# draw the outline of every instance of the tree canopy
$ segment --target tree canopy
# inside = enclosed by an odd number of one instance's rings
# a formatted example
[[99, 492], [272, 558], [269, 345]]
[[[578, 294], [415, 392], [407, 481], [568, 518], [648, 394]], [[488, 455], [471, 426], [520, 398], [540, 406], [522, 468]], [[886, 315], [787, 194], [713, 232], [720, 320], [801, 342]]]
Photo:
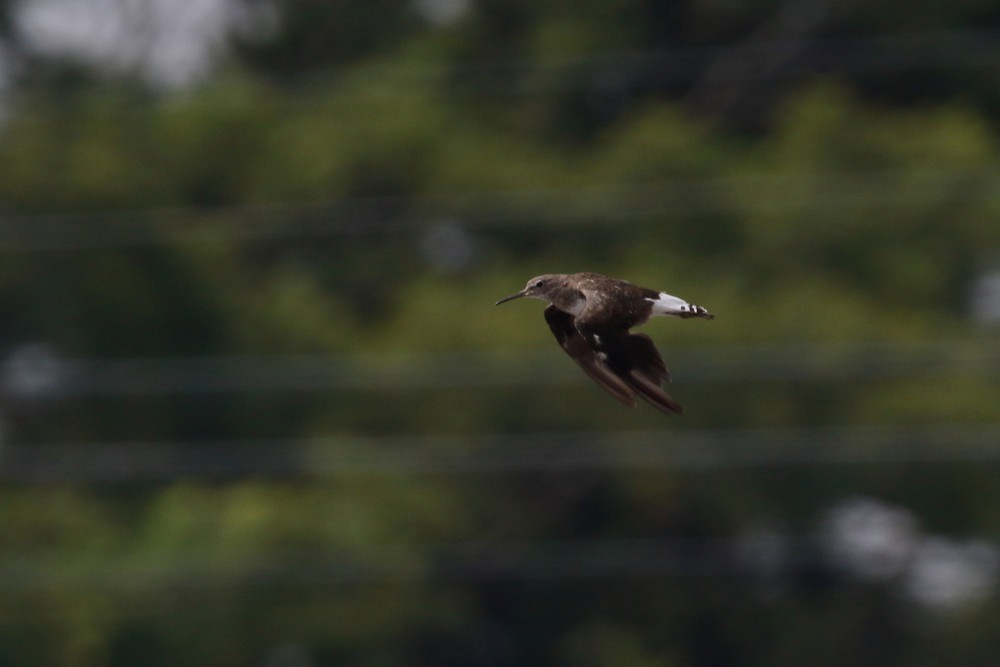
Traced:
[[[230, 29], [207, 78], [178, 88], [133, 68], [35, 48], [14, 3], [0, 3], [0, 32], [22, 63], [5, 90], [0, 149], [0, 663], [22, 665], [677, 665], [994, 665], [1000, 546], [997, 321], [1000, 193], [994, 5], [980, 2], [929, 3], [495, 2], [284, 2], [262, 5]], [[683, 296], [716, 312], [715, 322], [653, 320], [644, 329], [664, 351], [684, 417], [624, 408], [591, 385], [554, 343], [536, 302], [493, 306], [534, 274], [595, 270]]]

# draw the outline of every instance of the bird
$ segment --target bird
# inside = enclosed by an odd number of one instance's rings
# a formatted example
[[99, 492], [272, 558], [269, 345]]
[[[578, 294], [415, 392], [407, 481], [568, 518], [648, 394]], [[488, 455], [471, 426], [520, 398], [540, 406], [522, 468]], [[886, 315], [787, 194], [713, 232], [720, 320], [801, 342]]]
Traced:
[[548, 301], [543, 316], [559, 344], [590, 378], [624, 404], [634, 407], [636, 394], [666, 414], [683, 414], [683, 407], [662, 388], [663, 381], [670, 381], [670, 374], [651, 338], [645, 334], [629, 332], [631, 328], [640, 325], [655, 316], [714, 319], [714, 315], [704, 308], [667, 293], [635, 285], [627, 281], [592, 272], [567, 274], [545, 274], [531, 278], [522, 290], [496, 301], [496, 306], [522, 297]]

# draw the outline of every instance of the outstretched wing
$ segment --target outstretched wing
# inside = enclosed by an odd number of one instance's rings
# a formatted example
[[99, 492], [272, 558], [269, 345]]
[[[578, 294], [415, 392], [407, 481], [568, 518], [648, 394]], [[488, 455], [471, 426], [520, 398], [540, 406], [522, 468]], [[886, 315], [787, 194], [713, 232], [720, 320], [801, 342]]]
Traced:
[[544, 312], [545, 319], [560, 345], [575, 362], [582, 368], [585, 373], [616, 398], [627, 405], [635, 406], [635, 391], [617, 375], [612, 371], [575, 327], [573, 316], [560, 310], [553, 305], [549, 305]]
[[669, 373], [659, 353], [650, 338], [643, 334], [627, 334], [619, 336], [602, 335], [603, 347], [606, 351], [608, 367], [644, 399], [665, 413], [683, 413], [683, 408], [672, 397], [661, 388], [662, 381], [669, 379]]
[[682, 408], [672, 397], [661, 389], [660, 384], [670, 376], [666, 367], [650, 338], [642, 334], [607, 332], [585, 336], [578, 330], [574, 317], [550, 305], [545, 309], [545, 317], [557, 340], [563, 348], [580, 366], [587, 374], [610, 393], [624, 403], [634, 406], [634, 397], [637, 393], [644, 399], [665, 413], [682, 413]]

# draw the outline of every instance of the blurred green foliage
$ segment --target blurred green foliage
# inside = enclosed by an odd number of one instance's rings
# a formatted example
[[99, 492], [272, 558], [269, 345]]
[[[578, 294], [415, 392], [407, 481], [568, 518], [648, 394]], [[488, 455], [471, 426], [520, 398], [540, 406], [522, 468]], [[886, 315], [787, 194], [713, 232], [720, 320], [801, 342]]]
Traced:
[[[970, 317], [969, 294], [1000, 248], [1000, 154], [989, 73], [975, 79], [968, 96], [872, 95], [869, 75], [790, 80], [749, 133], [738, 113], [697, 111], [664, 81], [593, 91], [592, 72], [562, 68], [565, 58], [740, 41], [771, 22], [774, 3], [478, 3], [456, 24], [428, 28], [409, 3], [282, 3], [286, 20], [268, 43], [240, 43], [241, 59], [203, 88], [158, 97], [134, 82], [91, 82], [69, 90], [27, 77], [11, 100], [0, 141], [0, 340], [7, 354], [37, 342], [65, 360], [362, 356], [344, 387], [321, 390], [23, 395], [4, 388], [0, 473], [15, 449], [51, 456], [114, 457], [107, 444], [176, 443], [165, 458], [201, 455], [207, 471], [107, 482], [61, 469], [39, 482], [7, 471], [0, 500], [0, 664], [23, 665], [713, 665], [994, 665], [995, 595], [937, 615], [917, 613], [892, 580], [869, 583], [836, 574], [808, 545], [771, 581], [736, 572], [684, 574], [600, 571], [660, 538], [712, 545], [764, 524], [809, 537], [829, 505], [862, 493], [915, 509], [930, 529], [961, 537], [1000, 540], [996, 464], [913, 461], [838, 465], [628, 465], [625, 458], [646, 429], [724, 444], [727, 433], [835, 432], [842, 427], [945, 429], [995, 425], [1000, 397], [993, 331]], [[626, 410], [578, 377], [552, 342], [537, 304], [491, 305], [539, 272], [597, 270], [684, 296], [718, 313], [714, 323], [657, 321], [647, 327], [673, 369], [686, 417], [668, 422], [649, 409]], [[407, 461], [474, 461], [492, 451], [490, 438], [534, 434], [543, 444], [569, 433], [608, 465], [542, 469], [407, 467]], [[921, 30], [938, 26], [937, 10], [875, 9], [836, 5], [821, 34], [847, 37], [888, 24]], [[928, 371], [876, 372], [892, 355], [851, 358], [849, 345], [882, 342], [906, 350], [946, 340], [949, 352]], [[271, 463], [244, 475], [211, 458], [220, 440], [241, 452], [270, 446]], [[741, 373], [729, 355], [763, 349], [758, 368], [792, 368], [809, 342], [805, 373]], [[466, 368], [519, 373], [523, 383], [448, 384]], [[993, 10], [973, 1], [949, 6], [949, 24], [959, 29]], [[594, 432], [619, 438], [621, 449], [593, 447]], [[960, 88], [960, 73], [935, 71], [927, 76]], [[825, 453], [804, 439], [794, 444], [804, 459]], [[712, 362], [733, 370], [712, 380]], [[421, 385], [421, 370], [446, 380]]]

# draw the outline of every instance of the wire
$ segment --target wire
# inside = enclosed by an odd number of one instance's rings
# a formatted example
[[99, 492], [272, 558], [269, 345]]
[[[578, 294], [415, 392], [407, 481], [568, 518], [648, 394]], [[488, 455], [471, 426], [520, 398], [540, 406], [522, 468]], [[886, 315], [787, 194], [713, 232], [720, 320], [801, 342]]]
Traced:
[[448, 475], [567, 472], [586, 470], [642, 470], [672, 469], [696, 471], [781, 466], [874, 465], [958, 462], [993, 463], [1000, 461], [1000, 423], [920, 425], [854, 426], [797, 429], [675, 430], [548, 432], [519, 434], [408, 436], [343, 436], [299, 439], [168, 442], [108, 442], [45, 444], [7, 444], [0, 451], [0, 481], [28, 483], [71, 482], [106, 483], [139, 482], [166, 482], [178, 479], [228, 479], [255, 476], [299, 479], [348, 475]]
[[[271, 73], [267, 78], [296, 93], [292, 104], [327, 104], [326, 90], [360, 72], [366, 80], [382, 84], [368, 91], [390, 99], [412, 93], [423, 94], [437, 86], [446, 85], [449, 95], [512, 97], [557, 93], [588, 87], [613, 91], [635, 85], [681, 86], [696, 81], [713, 62], [733, 52], [732, 43], [712, 46], [680, 46], [673, 48], [578, 54], [529, 59], [516, 57], [443, 62], [395, 61], [369, 61], [353, 68], [331, 68], [307, 75]], [[711, 86], [723, 86], [800, 78], [817, 73], [838, 72], [858, 73], [993, 67], [1000, 57], [1000, 31], [993, 29], [965, 29], [893, 33], [863, 37], [759, 39], [749, 43], [738, 43], [739, 53], [746, 66], [700, 83]], [[780, 68], [769, 67], [776, 54], [795, 53], [795, 58]], [[118, 110], [145, 108], [139, 103], [121, 105]], [[288, 97], [274, 96], [267, 103], [276, 105]], [[320, 88], [325, 94], [307, 94]], [[17, 122], [32, 122], [31, 116]]]
[[[470, 228], [507, 228], [527, 226], [533, 230], [570, 225], [613, 226], [623, 221], [705, 215], [733, 211], [754, 211], [771, 215], [785, 212], [826, 211], [872, 206], [922, 209], [931, 203], [957, 201], [983, 203], [1000, 201], [1000, 165], [989, 164], [974, 168], [900, 169], [799, 174], [761, 174], [703, 179], [681, 179], [641, 184], [623, 183], [589, 187], [493, 191], [464, 193], [352, 198], [319, 202], [285, 202], [210, 208], [171, 208], [79, 214], [5, 215], [0, 218], [0, 250], [64, 250], [186, 242], [208, 242], [321, 236], [349, 239], [361, 236], [398, 236], [401, 231], [420, 231], [445, 219]], [[781, 196], [761, 197], [760, 192], [776, 192]]]
[[[4, 448], [0, 477], [6, 481], [87, 482], [151, 481], [161, 476], [191, 478], [254, 474], [290, 476], [509, 473], [593, 470], [723, 469], [783, 465], [835, 465], [963, 462], [1000, 463], [1000, 423], [975, 425], [896, 426], [766, 430], [698, 431], [655, 430], [611, 433], [538, 433], [521, 435], [334, 438], [296, 443], [320, 452], [307, 457], [285, 442], [201, 443], [197, 449], [160, 443], [172, 451], [170, 467], [142, 443], [37, 447]], [[85, 559], [79, 566], [67, 567], [66, 553], [56, 556], [7, 554], [0, 569], [0, 589], [18, 593], [86, 586], [125, 592], [163, 586], [205, 588], [236, 585], [341, 584], [418, 581], [433, 582], [527, 579], [551, 580], [602, 577], [746, 577], [763, 582], [788, 574], [812, 570], [890, 580], [856, 560], [863, 557], [884, 568], [885, 562], [859, 536], [840, 536], [855, 553], [845, 561], [837, 546], [750, 525], [740, 536], [711, 539], [660, 538], [638, 539], [605, 538], [527, 542], [474, 541], [431, 544], [374, 544], [362, 549], [327, 546], [309, 552], [262, 548], [220, 558], [210, 550], [182, 550], [152, 561], [126, 554]], [[299, 464], [294, 470], [291, 466], [257, 468], [253, 448], [263, 447]], [[43, 455], [46, 466], [25, 467], [24, 455]], [[195, 467], [185, 467], [184, 460], [194, 454]], [[218, 457], [221, 443], [227, 457]]]
[[441, 582], [516, 579], [564, 579], [606, 577], [770, 576], [804, 567], [814, 567], [819, 564], [806, 558], [805, 541], [777, 535], [766, 544], [754, 543], [752, 534], [744, 539], [603, 539], [508, 543], [475, 542], [428, 545], [381, 545], [363, 554], [332, 551], [291, 553], [287, 551], [233, 554], [222, 562], [214, 562], [210, 554], [176, 554], [150, 565], [141, 560], [105, 558], [79, 568], [66, 568], [65, 559], [48, 560], [39, 556], [21, 560], [8, 554], [0, 568], [0, 590], [22, 593], [62, 586], [89, 587], [125, 592], [153, 587], [182, 587], [205, 588], [252, 585], [327, 584], [336, 585], [381, 582], [431, 581]]
[[[102, 360], [63, 359], [47, 348], [29, 347], [16, 350], [0, 369], [0, 395], [10, 400], [37, 400], [181, 394], [225, 394], [271, 392], [374, 391], [420, 391], [432, 389], [514, 388], [536, 386], [562, 386], [586, 383], [586, 379], [553, 348], [490, 354], [486, 351], [324, 355], [180, 357], [171, 358]], [[867, 381], [898, 378], [993, 377], [1000, 375], [1000, 345], [993, 337], [982, 340], [950, 340], [907, 343], [883, 342], [773, 343], [673, 346], [669, 352], [675, 377], [687, 383]]]

